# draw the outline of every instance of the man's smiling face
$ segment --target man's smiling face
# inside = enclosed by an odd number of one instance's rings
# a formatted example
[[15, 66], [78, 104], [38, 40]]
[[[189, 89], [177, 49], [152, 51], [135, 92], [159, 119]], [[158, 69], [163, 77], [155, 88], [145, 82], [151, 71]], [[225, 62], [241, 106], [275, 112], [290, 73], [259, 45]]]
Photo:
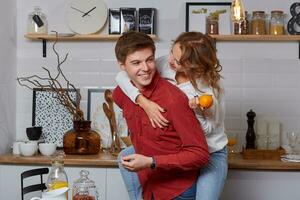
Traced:
[[122, 69], [126, 71], [129, 77], [138, 89], [142, 90], [143, 88], [144, 87], [150, 84], [154, 75], [156, 71], [155, 61], [155, 57], [153, 52], [151, 48], [144, 48], [127, 55], [125, 62], [126, 63], [119, 63]]

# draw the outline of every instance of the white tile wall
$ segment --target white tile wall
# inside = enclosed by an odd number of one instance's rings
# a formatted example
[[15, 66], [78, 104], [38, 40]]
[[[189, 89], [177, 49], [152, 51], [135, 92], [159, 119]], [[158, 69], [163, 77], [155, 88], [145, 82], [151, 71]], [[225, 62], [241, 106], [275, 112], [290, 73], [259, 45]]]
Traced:
[[[219, 58], [223, 67], [224, 85], [226, 89], [226, 107], [227, 111], [226, 120], [227, 131], [239, 132], [243, 141], [247, 126], [246, 113], [251, 108], [260, 116], [265, 116], [276, 119], [281, 122], [283, 131], [295, 129], [300, 129], [300, 108], [298, 104], [300, 97], [300, 61], [298, 57], [298, 42], [219, 42], [217, 45]], [[115, 85], [114, 77], [118, 70], [114, 54], [114, 42], [97, 42], [62, 42], [57, 44], [57, 48], [61, 55], [70, 52], [69, 58], [63, 66], [63, 70], [81, 90], [83, 98], [82, 107], [86, 109], [87, 101], [87, 89], [91, 87], [106, 87]], [[49, 25], [49, 30], [56, 30], [62, 32], [70, 32], [64, 20], [64, 11], [67, 1], [54, 0], [50, 1], [36, 0], [18, 0], [18, 15], [17, 19], [18, 31], [18, 75], [25, 75], [41, 72], [41, 66], [55, 67], [56, 59], [51, 50], [51, 43], [48, 43], [48, 58], [41, 58], [41, 43], [29, 41], [22, 37], [26, 31], [26, 21], [28, 13], [32, 10], [34, 5], [40, 5], [43, 11], [47, 14]], [[106, 0], [108, 7], [120, 7], [124, 6], [143, 7], [156, 7], [158, 11], [158, 30], [157, 55], [163, 55], [168, 53], [171, 42], [180, 32], [184, 31], [185, 17], [185, 0], [179, 0], [150, 1], [144, 0], [124, 1], [118, 0]], [[17, 88], [17, 138], [25, 137], [25, 128], [31, 125], [31, 97], [29, 92], [24, 92], [24, 88]], [[283, 1], [279, 0], [270, 1], [266, 0], [244, 0], [245, 8], [250, 11], [259, 9], [267, 11], [281, 9], [288, 13], [289, 7], [294, 1], [290, 0]], [[102, 32], [107, 34], [107, 26]], [[199, 2], [194, 0], [190, 2]]]
[[15, 81], [17, 64], [16, 66], [16, 29], [15, 31], [16, 23], [16, 0], [2, 2], [0, 9], [0, 22], [1, 26], [0, 37], [1, 37], [0, 44], [0, 154], [4, 153], [10, 150], [10, 147], [15, 137], [16, 105], [15, 107], [16, 96]]

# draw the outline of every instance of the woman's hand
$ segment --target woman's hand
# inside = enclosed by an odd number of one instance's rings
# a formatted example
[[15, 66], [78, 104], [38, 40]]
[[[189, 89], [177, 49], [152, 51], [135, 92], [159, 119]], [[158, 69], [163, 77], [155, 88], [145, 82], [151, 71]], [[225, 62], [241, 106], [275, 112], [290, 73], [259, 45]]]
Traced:
[[155, 129], [157, 125], [160, 128], [162, 128], [166, 126], [168, 126], [169, 121], [162, 115], [162, 112], [165, 112], [165, 110], [159, 106], [159, 105], [143, 96], [144, 95], [139, 95], [136, 100], [137, 104], [141, 106], [146, 113], [150, 120], [151, 124]]
[[197, 98], [198, 99], [195, 95], [195, 97], [189, 100], [189, 107], [192, 109], [196, 109], [198, 106]]
[[189, 106], [191, 109], [195, 109], [197, 113], [201, 114], [203, 117], [207, 119], [207, 118], [211, 118], [212, 116], [212, 110], [209, 108], [205, 108], [200, 106], [199, 101], [199, 100], [198, 96], [195, 96], [195, 97], [189, 100]]
[[130, 154], [132, 155], [124, 156], [122, 159], [122, 164], [127, 170], [132, 171], [134, 172], [139, 171], [146, 168], [150, 168], [151, 165], [153, 161], [153, 159], [152, 157], [148, 157], [140, 154]]

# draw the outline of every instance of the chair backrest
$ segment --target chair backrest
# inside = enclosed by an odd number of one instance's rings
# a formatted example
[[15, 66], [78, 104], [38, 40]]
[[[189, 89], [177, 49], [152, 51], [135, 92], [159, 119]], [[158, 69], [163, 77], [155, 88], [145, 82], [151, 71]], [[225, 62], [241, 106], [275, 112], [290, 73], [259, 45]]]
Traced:
[[[46, 189], [46, 186], [44, 182], [43, 184], [43, 174], [47, 174], [49, 173], [49, 169], [47, 168], [37, 168], [39, 169], [34, 169], [26, 171], [24, 171], [21, 175], [21, 194], [22, 200], [24, 200], [24, 195], [31, 192], [38, 191], [42, 191]], [[24, 183], [23, 182], [25, 178], [31, 177], [33, 176], [40, 176], [40, 183], [32, 185], [31, 185], [24, 187]]]

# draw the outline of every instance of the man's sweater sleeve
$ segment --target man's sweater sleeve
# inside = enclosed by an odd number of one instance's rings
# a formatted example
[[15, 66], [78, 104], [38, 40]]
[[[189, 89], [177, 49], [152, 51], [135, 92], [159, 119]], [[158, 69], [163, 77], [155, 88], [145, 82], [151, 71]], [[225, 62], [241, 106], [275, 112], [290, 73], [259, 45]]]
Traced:
[[205, 165], [209, 160], [209, 155], [208, 148], [204, 134], [200, 125], [198, 121], [195, 116], [194, 112], [189, 108], [186, 101], [182, 101], [173, 104], [173, 105], [169, 111], [171, 116], [171, 122], [178, 133], [181, 139], [182, 143], [182, 147], [180, 151], [176, 154], [162, 155], [154, 156], [155, 161], [158, 168], [170, 169], [173, 168], [179, 168], [183, 170], [197, 169]]

